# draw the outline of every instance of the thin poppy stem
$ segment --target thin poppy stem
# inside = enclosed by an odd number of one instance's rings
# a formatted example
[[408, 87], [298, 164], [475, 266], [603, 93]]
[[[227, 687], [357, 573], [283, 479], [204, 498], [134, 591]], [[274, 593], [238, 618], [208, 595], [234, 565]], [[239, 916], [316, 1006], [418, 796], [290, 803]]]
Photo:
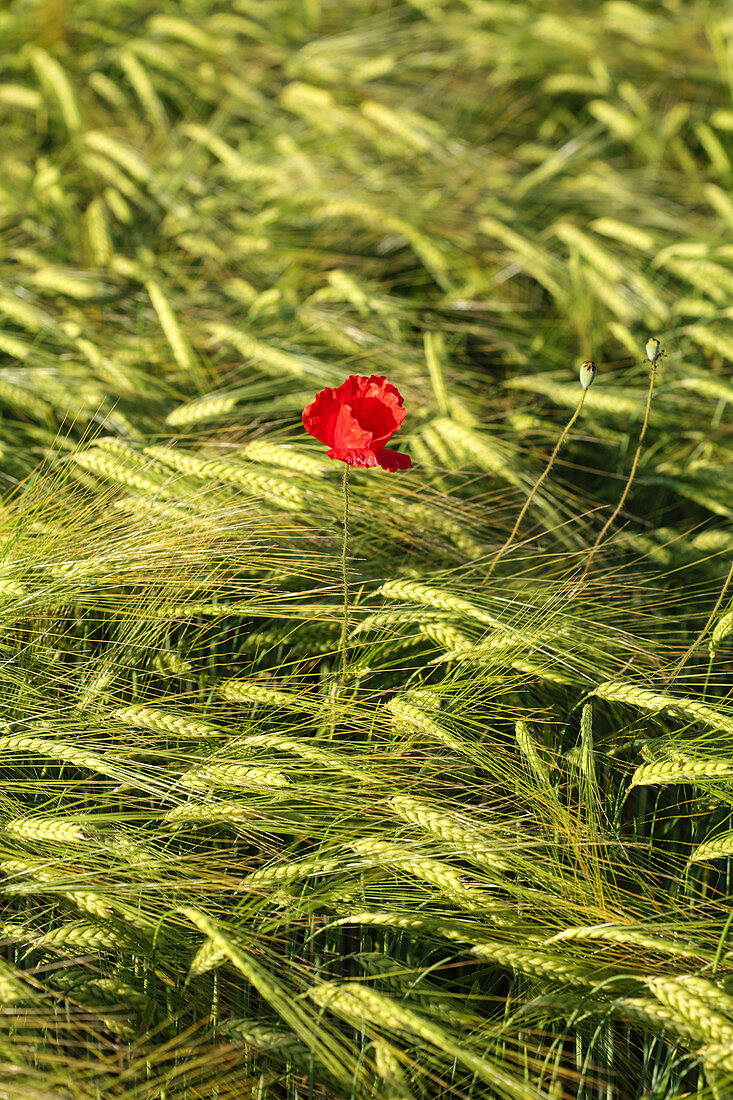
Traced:
[[348, 546], [349, 534], [349, 483], [350, 467], [347, 463], [344, 470], [342, 486], [343, 490], [343, 535], [342, 558], [343, 596], [343, 616], [340, 643], [340, 689], [343, 689], [346, 677], [348, 662], [347, 640], [348, 636], [349, 614]]
[[728, 573], [718, 598], [702, 630], [698, 635], [675, 667], [665, 686], [671, 685], [694, 652], [707, 633], [722, 604], [731, 581], [733, 578], [733, 562], [732, 562]]
[[548, 462], [543, 472], [535, 483], [518, 515], [512, 530], [508, 538], [496, 555], [489, 569], [486, 579], [491, 577], [497, 564], [510, 547], [529, 508], [536, 494], [546, 479], [564, 442], [577, 419], [583, 406], [588, 388], [584, 388], [575, 411], [563, 430], [556, 444]]
[[597, 552], [607, 532], [621, 511], [627, 498], [636, 473], [649, 420], [655, 381], [657, 363], [660, 356], [658, 355], [651, 364], [649, 385], [643, 422], [632, 466], [623, 491], [616, 507], [599, 534], [587, 558], [578, 583], [582, 582], [587, 575]]

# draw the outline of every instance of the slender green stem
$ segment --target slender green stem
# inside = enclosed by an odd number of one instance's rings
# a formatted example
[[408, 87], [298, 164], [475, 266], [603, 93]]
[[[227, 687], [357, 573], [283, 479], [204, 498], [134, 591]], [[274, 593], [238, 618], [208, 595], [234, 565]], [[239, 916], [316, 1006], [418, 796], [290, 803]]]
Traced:
[[349, 618], [348, 546], [349, 532], [349, 483], [350, 467], [345, 465], [342, 485], [343, 489], [343, 534], [342, 557], [343, 599], [343, 616], [340, 643], [340, 687], [342, 690], [346, 677], [348, 661], [347, 645]]
[[635, 476], [639, 461], [643, 444], [649, 421], [658, 357], [651, 365], [649, 386], [643, 422], [632, 466], [623, 491], [616, 507], [599, 534], [586, 560], [584, 568], [579, 579], [580, 583], [584, 580], [588, 573], [595, 556], [607, 532], [623, 508]]
[[509, 537], [494, 558], [487, 574], [486, 580], [491, 577], [497, 564], [510, 547], [517, 533], [527, 511], [540, 487], [546, 479], [563, 444], [579, 415], [583, 406], [587, 391], [584, 387], [576, 409], [560, 435], [548, 462], [543, 472], [535, 483], [518, 515]]
[[[733, 562], [732, 562], [718, 598], [702, 630], [697, 636], [678, 663], [675, 667], [669, 679], [666, 684], [667, 687], [674, 681], [690, 657], [707, 633], [721, 606], [733, 576]], [[710, 667], [708, 670], [708, 680], [710, 673]], [[708, 681], [706, 679], [706, 690]]]
[[705, 681], [702, 694], [702, 701], [705, 702], [709, 688], [714, 658], [714, 651], [711, 651], [709, 657]]

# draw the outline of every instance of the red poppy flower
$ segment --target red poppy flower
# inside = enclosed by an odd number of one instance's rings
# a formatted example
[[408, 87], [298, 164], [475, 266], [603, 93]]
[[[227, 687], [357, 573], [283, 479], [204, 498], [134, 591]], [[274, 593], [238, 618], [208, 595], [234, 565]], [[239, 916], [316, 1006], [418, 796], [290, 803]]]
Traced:
[[399, 390], [384, 377], [373, 375], [369, 377], [351, 376], [337, 388], [327, 388], [318, 393], [313, 402], [304, 409], [302, 416], [303, 424], [307, 432], [329, 447], [328, 456], [356, 467], [381, 467], [389, 472], [412, 467], [412, 462], [407, 455], [384, 447], [401, 425], [406, 415]]

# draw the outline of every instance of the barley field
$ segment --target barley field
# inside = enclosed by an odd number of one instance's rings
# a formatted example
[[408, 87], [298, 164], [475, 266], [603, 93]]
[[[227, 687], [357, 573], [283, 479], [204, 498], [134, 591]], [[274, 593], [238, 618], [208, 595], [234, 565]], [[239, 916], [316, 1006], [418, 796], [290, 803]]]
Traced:
[[[728, 1100], [733, 1094], [733, 194], [733, 16], [726, 0], [5, 0], [0, 16], [0, 523], [0, 769], [0, 1100]], [[304, 430], [300, 414], [316, 393], [351, 376], [384, 375], [401, 390], [407, 415], [395, 442], [414, 462], [411, 470], [354, 469], [349, 478], [348, 621], [344, 622], [342, 464]], [[577, 370], [588, 359], [598, 366], [593, 387], [581, 390]]]

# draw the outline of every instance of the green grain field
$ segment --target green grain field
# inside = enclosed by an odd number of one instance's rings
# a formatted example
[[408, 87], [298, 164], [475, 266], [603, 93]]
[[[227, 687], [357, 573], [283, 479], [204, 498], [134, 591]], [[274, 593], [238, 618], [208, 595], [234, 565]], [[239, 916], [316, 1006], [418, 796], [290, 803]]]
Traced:
[[[0, 31], [0, 1100], [729, 1100], [733, 1095], [733, 421], [733, 12], [723, 0], [4, 0]], [[349, 621], [344, 629], [342, 465], [302, 429], [303, 406], [350, 375], [386, 375], [402, 392], [408, 417], [394, 442], [413, 458], [411, 471], [354, 470], [350, 476]], [[578, 415], [580, 362], [591, 358], [599, 368]], [[653, 371], [643, 349], [651, 335], [665, 348]]]

